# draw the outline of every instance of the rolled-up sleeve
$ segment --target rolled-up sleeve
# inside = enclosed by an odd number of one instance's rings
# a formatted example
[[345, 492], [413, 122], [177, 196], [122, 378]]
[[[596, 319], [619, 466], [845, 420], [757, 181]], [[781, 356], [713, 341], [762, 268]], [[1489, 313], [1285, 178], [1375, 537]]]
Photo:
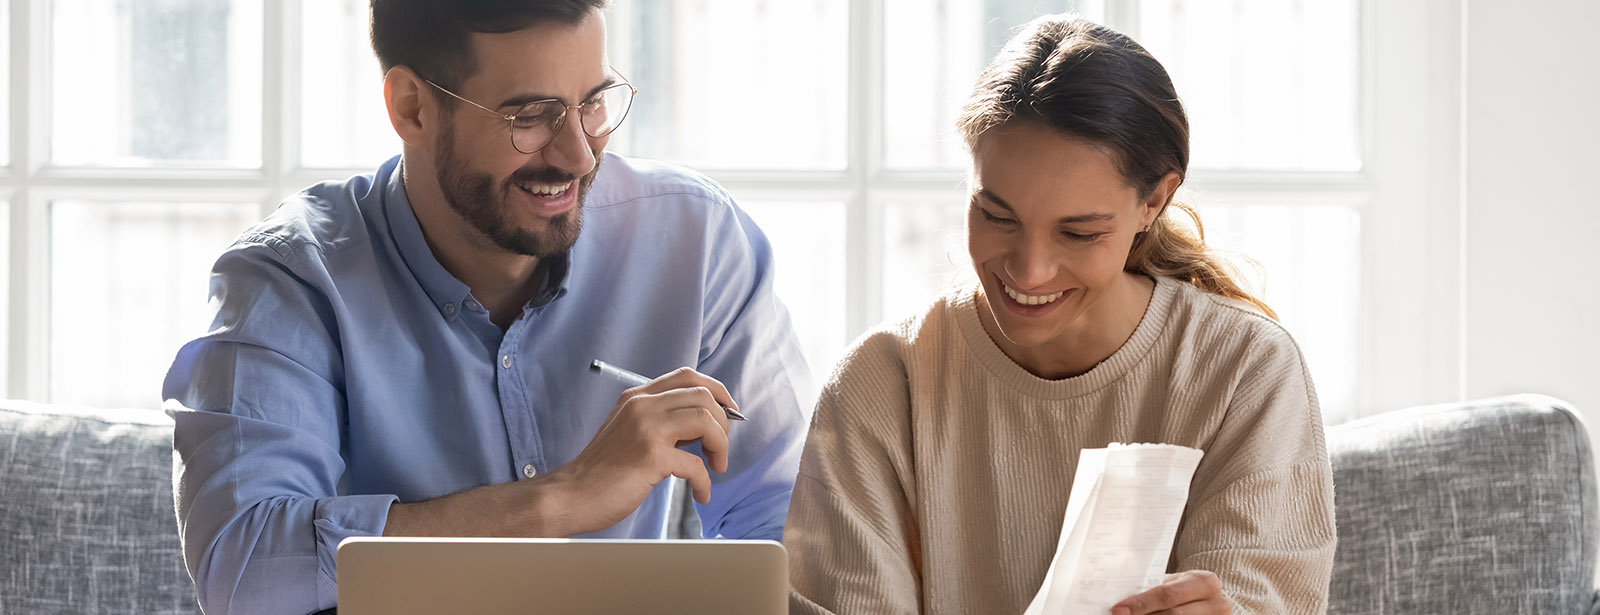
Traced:
[[[750, 421], [730, 424], [730, 472], [713, 477], [713, 496], [709, 505], [697, 505], [706, 535], [745, 539], [781, 540], [814, 398], [812, 379], [785, 307], [775, 295], [773, 284], [773, 254], [767, 239], [755, 223], [729, 201], [725, 216], [711, 216], [710, 235], [718, 240], [708, 243], [705, 327], [699, 369], [725, 383], [739, 405], [748, 411]], [[732, 499], [718, 494], [736, 494]]]
[[338, 344], [328, 303], [292, 265], [295, 253], [260, 245], [236, 246], [219, 259], [212, 278], [212, 301], [217, 314], [208, 334], [182, 347], [166, 378], [162, 393], [174, 422], [174, 484], [178, 523], [185, 559], [204, 611], [214, 615], [234, 613], [306, 613], [333, 606], [336, 600], [335, 551], [340, 541], [349, 536], [381, 534], [394, 495], [345, 496], [341, 425], [345, 412]]

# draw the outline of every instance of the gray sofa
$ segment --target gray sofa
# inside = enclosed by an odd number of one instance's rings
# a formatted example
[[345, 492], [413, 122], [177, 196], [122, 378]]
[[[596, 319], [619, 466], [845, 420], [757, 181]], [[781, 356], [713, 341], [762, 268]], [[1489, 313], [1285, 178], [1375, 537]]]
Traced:
[[[1328, 442], [1334, 465], [1340, 542], [1332, 586], [1331, 613], [1340, 615], [1479, 614], [1600, 614], [1594, 605], [1597, 525], [1596, 484], [1588, 437], [1575, 412], [1559, 400], [1540, 396], [1519, 396], [1395, 411], [1329, 429]], [[156, 411], [91, 411], [5, 401], [0, 404], [0, 588], [0, 614], [198, 613], [175, 533], [171, 488], [170, 420]]]

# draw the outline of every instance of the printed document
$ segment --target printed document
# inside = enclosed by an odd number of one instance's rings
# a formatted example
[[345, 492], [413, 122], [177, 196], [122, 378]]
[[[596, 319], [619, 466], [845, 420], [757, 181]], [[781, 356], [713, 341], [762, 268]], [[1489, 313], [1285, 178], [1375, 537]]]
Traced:
[[1024, 615], [1105, 615], [1113, 604], [1159, 584], [1164, 576], [1193, 475], [1203, 454], [1201, 450], [1169, 444], [1112, 444], [1108, 448], [1081, 450], [1057, 550], [1043, 583]]

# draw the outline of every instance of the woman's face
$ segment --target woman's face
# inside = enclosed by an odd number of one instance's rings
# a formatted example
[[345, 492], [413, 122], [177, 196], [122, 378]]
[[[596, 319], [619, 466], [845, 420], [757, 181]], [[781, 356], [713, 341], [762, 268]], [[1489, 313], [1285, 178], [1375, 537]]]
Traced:
[[1088, 332], [1131, 294], [1132, 282], [1123, 271], [1135, 235], [1154, 219], [1178, 182], [1174, 173], [1146, 200], [1125, 180], [1108, 155], [1095, 146], [1033, 122], [1015, 120], [986, 131], [975, 142], [967, 232], [969, 253], [997, 326], [1008, 342], [1026, 349], [1050, 348]]

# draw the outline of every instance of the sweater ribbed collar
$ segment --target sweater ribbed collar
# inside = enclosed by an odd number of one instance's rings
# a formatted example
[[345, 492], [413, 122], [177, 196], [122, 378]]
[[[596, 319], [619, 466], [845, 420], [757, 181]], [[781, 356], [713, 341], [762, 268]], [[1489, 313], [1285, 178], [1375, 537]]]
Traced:
[[956, 325], [965, 341], [965, 349], [997, 379], [1021, 393], [1042, 399], [1068, 399], [1096, 391], [1118, 380], [1150, 354], [1163, 330], [1182, 283], [1171, 278], [1157, 277], [1152, 296], [1144, 314], [1130, 338], [1109, 357], [1084, 374], [1060, 380], [1047, 380], [1030, 373], [1005, 354], [990, 337], [981, 324], [976, 287], [968, 287], [949, 296], [946, 300], [954, 313]]

